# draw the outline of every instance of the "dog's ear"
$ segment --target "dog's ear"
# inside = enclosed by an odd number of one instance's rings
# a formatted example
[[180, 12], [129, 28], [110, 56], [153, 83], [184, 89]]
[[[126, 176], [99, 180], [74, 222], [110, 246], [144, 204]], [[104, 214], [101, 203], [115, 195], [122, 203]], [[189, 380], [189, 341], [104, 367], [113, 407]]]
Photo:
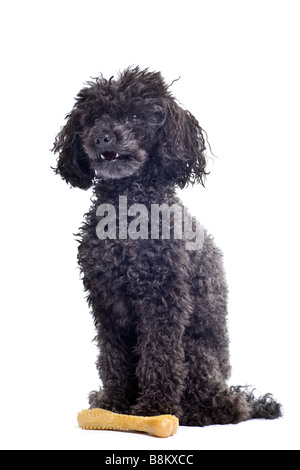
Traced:
[[75, 106], [72, 112], [66, 116], [67, 122], [56, 137], [53, 148], [53, 153], [59, 153], [59, 156], [57, 160], [57, 166], [54, 170], [56, 174], [58, 174], [68, 183], [75, 187], [78, 187], [82, 189], [88, 189], [92, 184], [95, 174], [93, 170], [91, 170], [88, 157], [84, 151], [81, 142], [80, 134], [82, 130], [82, 126], [80, 122], [80, 110]]
[[190, 112], [183, 109], [171, 98], [167, 104], [166, 120], [162, 129], [160, 150], [161, 148], [162, 171], [167, 179], [175, 181], [178, 186], [182, 188], [189, 183], [200, 182], [203, 186], [206, 174], [205, 169], [206, 165], [205, 148], [205, 141], [202, 130], [198, 122]]

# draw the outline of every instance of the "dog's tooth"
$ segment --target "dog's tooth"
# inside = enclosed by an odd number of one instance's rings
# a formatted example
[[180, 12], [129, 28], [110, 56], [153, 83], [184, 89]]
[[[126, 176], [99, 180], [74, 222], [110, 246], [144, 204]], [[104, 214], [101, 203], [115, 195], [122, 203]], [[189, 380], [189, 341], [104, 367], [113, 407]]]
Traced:
[[104, 160], [105, 160], [104, 154], [103, 156], [101, 153], [101, 159]]
[[116, 158], [118, 158], [120, 156], [117, 152], [116, 154]]

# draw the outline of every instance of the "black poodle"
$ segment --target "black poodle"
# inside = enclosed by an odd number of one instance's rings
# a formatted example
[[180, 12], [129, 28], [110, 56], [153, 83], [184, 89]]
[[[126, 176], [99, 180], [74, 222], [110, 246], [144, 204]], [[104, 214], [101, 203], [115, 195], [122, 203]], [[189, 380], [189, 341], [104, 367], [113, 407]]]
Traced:
[[175, 414], [180, 420], [180, 424], [198, 426], [233, 423], [254, 418], [274, 419], [281, 415], [281, 406], [269, 394], [257, 398], [248, 387], [229, 387], [226, 382], [230, 375], [230, 369], [227, 324], [227, 287], [223, 269], [221, 252], [215, 245], [213, 239], [187, 212], [175, 194], [176, 186], [182, 188], [189, 183], [203, 183], [206, 174], [205, 141], [202, 130], [193, 115], [178, 105], [160, 74], [129, 67], [115, 79], [106, 80], [102, 76], [89, 82], [78, 94], [73, 110], [66, 118], [66, 124], [57, 136], [53, 150], [59, 153], [56, 171], [67, 183], [85, 190], [94, 184], [93, 204], [80, 231], [80, 242], [78, 258], [89, 303], [92, 309], [100, 352], [97, 364], [103, 388], [90, 394], [90, 408], [104, 408], [115, 412], [139, 415]]

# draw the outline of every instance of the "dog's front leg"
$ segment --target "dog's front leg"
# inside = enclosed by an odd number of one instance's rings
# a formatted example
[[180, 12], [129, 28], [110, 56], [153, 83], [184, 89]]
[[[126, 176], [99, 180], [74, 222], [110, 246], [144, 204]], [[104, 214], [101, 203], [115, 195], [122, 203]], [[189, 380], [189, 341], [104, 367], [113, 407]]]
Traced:
[[128, 336], [122, 335], [120, 331], [116, 332], [111, 325], [107, 331], [103, 324], [99, 329], [97, 337], [100, 351], [97, 366], [103, 387], [99, 392], [95, 391], [90, 394], [89, 400], [92, 408], [102, 408], [119, 413], [129, 413], [131, 405], [136, 401], [137, 393], [137, 383], [135, 375], [135, 365], [137, 360], [133, 350], [132, 339]]
[[129, 413], [132, 405], [135, 404], [138, 393], [137, 380], [135, 376], [135, 370], [138, 359], [134, 350], [137, 340], [134, 325], [130, 321], [131, 315], [128, 302], [123, 293], [123, 289], [116, 290], [113, 281], [108, 284], [106, 284], [101, 296], [92, 298], [92, 311], [97, 334], [95, 339], [100, 352], [96, 363], [102, 385], [99, 391], [92, 391], [89, 397], [89, 401], [91, 408], [103, 408], [110, 411], [118, 413]]
[[138, 323], [138, 340], [137, 351], [140, 358], [136, 368], [136, 373], [140, 394], [136, 404], [131, 410], [131, 414], [143, 415], [173, 414], [180, 418], [181, 411], [180, 406], [180, 401], [185, 384], [186, 372], [184, 361], [184, 350], [182, 344], [182, 338], [188, 317], [189, 303], [186, 292], [176, 282], [176, 288], [169, 286], [159, 290], [153, 288], [150, 299], [146, 296], [139, 302]]

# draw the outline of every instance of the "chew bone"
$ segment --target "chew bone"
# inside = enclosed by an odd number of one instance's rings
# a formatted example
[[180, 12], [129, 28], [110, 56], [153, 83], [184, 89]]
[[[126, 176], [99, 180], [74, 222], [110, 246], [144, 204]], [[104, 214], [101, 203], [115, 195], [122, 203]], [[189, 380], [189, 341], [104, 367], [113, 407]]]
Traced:
[[172, 436], [176, 433], [179, 425], [179, 419], [173, 415], [163, 415], [148, 417], [129, 415], [115, 413], [98, 408], [88, 410], [84, 410], [78, 413], [78, 426], [84, 429], [109, 430], [141, 431], [161, 438]]

